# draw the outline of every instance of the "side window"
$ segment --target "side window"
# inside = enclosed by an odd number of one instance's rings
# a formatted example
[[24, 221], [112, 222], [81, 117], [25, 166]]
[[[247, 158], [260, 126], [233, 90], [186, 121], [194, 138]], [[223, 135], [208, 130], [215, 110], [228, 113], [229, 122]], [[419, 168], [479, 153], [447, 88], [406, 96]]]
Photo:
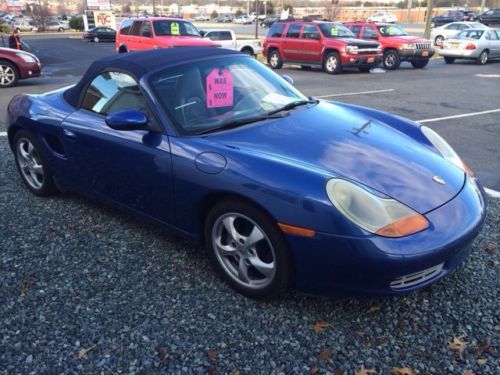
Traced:
[[94, 112], [98, 114], [105, 115], [119, 110], [130, 109], [136, 109], [148, 113], [147, 103], [136, 81], [130, 76], [126, 74], [118, 72], [105, 72], [96, 77], [89, 86], [86, 92], [82, 103], [81, 108]]
[[219, 37], [220, 38], [219, 40], [223, 41], [232, 40], [231, 32], [227, 31], [221, 31]]
[[448, 24], [450, 25], [446, 26], [446, 29], [449, 30], [458, 30], [459, 25], [455, 24]]
[[285, 28], [285, 24], [281, 23], [276, 23], [272, 25], [268, 33], [267, 32], [267, 37], [281, 37]]
[[500, 30], [496, 30], [497, 37], [500, 41]]
[[355, 36], [358, 36], [361, 29], [361, 26], [359, 25], [352, 25], [348, 28], [353, 32], [354, 35], [355, 33]]
[[151, 23], [146, 21], [145, 23], [144, 21], [142, 25], [141, 36], [146, 37], [152, 37], [151, 28]]
[[134, 22], [131, 29], [130, 34], [130, 35], [134, 35], [138, 36], [142, 35], [140, 34], [142, 26], [142, 21], [134, 21]]
[[286, 35], [287, 38], [299, 38], [300, 34], [301, 25], [299, 24], [290, 24]]
[[219, 36], [219, 32], [213, 31], [214, 32], [210, 32], [206, 34], [206, 38], [207, 38], [213, 41], [218, 41], [220, 37]]
[[374, 39], [378, 38], [378, 34], [377, 33], [373, 28], [369, 26], [365, 26], [363, 30], [362, 37], [362, 39]]
[[491, 40], [498, 40], [498, 38], [496, 32], [492, 30], [493, 31], [488, 31], [486, 38], [486, 39]]
[[320, 38], [319, 30], [318, 30], [316, 26], [312, 25], [304, 25], [302, 34], [302, 38], [307, 39], [319, 40]]
[[130, 31], [132, 24], [132, 20], [126, 20], [121, 23], [121, 25], [120, 34], [127, 35], [131, 32]]

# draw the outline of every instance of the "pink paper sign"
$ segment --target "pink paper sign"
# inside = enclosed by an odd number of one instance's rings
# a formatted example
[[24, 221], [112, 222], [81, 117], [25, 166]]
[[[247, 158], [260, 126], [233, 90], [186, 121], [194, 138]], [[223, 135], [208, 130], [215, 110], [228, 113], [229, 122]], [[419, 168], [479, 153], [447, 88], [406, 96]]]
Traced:
[[207, 108], [212, 108], [232, 106], [233, 104], [233, 77], [229, 70], [225, 69], [213, 69], [206, 78], [207, 98]]

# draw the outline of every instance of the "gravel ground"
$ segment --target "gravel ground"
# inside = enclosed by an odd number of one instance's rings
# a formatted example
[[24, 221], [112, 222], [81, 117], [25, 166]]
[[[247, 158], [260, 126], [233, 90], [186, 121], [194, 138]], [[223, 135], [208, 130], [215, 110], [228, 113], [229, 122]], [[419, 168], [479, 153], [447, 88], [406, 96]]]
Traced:
[[[498, 350], [499, 316], [498, 295], [500, 200], [491, 201], [487, 224], [475, 243], [472, 255], [456, 272], [430, 288], [403, 298], [367, 299], [330, 299], [314, 298], [291, 293], [271, 302], [254, 302], [235, 293], [216, 277], [205, 255], [198, 249], [154, 226], [110, 208], [69, 195], [46, 199], [34, 197], [22, 186], [5, 138], [0, 138], [0, 373], [157, 373], [307, 374], [311, 373], [352, 374], [363, 366], [380, 374], [390, 374], [393, 368], [409, 367], [420, 374], [499, 374]], [[458, 349], [462, 343], [463, 352], [451, 349], [448, 344], [455, 336]]]

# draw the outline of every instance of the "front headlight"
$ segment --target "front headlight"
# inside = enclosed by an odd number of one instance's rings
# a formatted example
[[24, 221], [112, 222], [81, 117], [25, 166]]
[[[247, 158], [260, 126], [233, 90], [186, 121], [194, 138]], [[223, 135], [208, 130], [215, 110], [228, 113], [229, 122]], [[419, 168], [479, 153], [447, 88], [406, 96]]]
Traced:
[[30, 63], [34, 63], [38, 61], [35, 58], [29, 54], [20, 52], [16, 53], [17, 57], [18, 56], [26, 62]]
[[414, 49], [416, 48], [415, 44], [411, 43], [403, 43], [401, 47], [401, 49]]
[[345, 49], [346, 53], [355, 54], [359, 53], [358, 52], [358, 46], [349, 45], [345, 47]]
[[429, 224], [426, 218], [403, 204], [393, 199], [379, 197], [358, 185], [342, 179], [332, 178], [327, 182], [326, 187], [327, 195], [334, 206], [348, 219], [363, 229], [371, 233], [386, 237], [403, 237], [423, 230], [427, 228]]
[[451, 146], [437, 133], [433, 130], [425, 126], [421, 126], [421, 130], [424, 135], [429, 141], [439, 152], [444, 158], [452, 163], [471, 176], [473, 176], [473, 172], [461, 159]]

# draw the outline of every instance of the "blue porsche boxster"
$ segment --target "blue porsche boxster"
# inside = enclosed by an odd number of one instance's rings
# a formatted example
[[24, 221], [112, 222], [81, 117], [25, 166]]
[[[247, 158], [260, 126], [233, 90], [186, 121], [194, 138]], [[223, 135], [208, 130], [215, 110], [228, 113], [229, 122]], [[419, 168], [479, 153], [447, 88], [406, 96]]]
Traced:
[[255, 59], [233, 51], [206, 47], [182, 47], [110, 56], [93, 63], [77, 85], [40, 95], [18, 95], [8, 105], [8, 138], [22, 180], [35, 195], [46, 196], [61, 191], [72, 191], [112, 204], [156, 222], [207, 248], [217, 271], [236, 291], [254, 298], [271, 297], [289, 288], [312, 294], [403, 294], [429, 285], [455, 269], [469, 255], [471, 243], [481, 229], [486, 213], [486, 197], [476, 178], [445, 140], [431, 129], [398, 116], [371, 109], [308, 98]]

